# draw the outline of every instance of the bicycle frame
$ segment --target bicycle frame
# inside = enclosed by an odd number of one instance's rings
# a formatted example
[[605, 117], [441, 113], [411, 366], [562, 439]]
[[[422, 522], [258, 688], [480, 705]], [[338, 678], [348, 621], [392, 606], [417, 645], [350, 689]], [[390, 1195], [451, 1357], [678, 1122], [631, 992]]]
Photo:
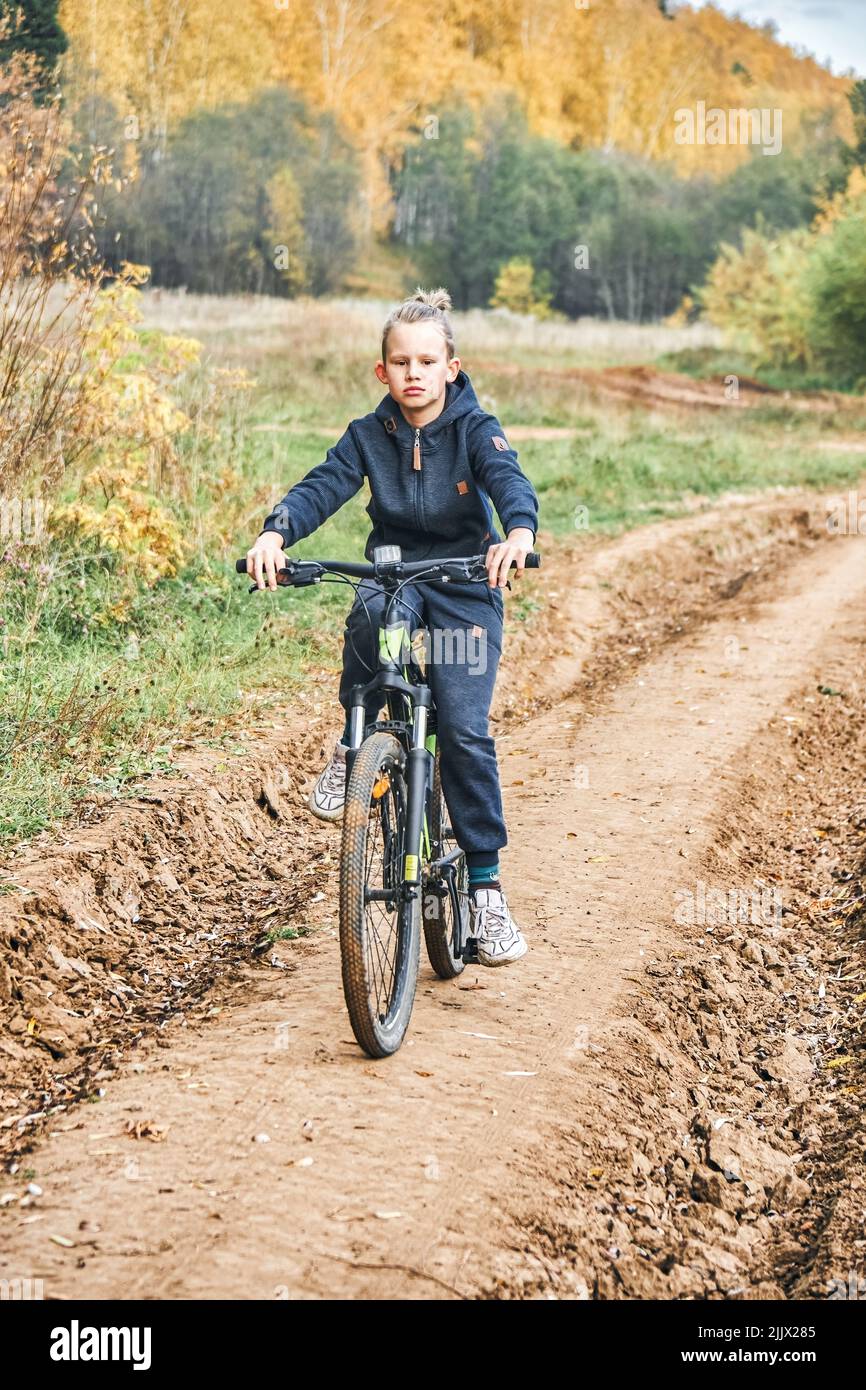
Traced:
[[[428, 732], [429, 715], [434, 706], [432, 691], [425, 682], [411, 680], [409, 662], [403, 659], [410, 616], [398, 599], [392, 599], [400, 580], [385, 578], [385, 591], [393, 596], [386, 609], [386, 617], [392, 617], [378, 629], [378, 645], [381, 667], [366, 685], [353, 685], [350, 721], [350, 743], [346, 758], [347, 784], [350, 777], [355, 756], [365, 738], [376, 731], [393, 732], [406, 749], [406, 779], [408, 791], [406, 844], [402, 878], [404, 888], [416, 889], [422, 882], [421, 868], [425, 845], [427, 858], [430, 854], [429, 812], [437, 734]], [[377, 691], [385, 695], [389, 718], [366, 723], [366, 700]], [[401, 717], [400, 705], [406, 703], [411, 714]]]
[[[393, 596], [385, 611], [385, 622], [378, 628], [378, 645], [381, 667], [367, 684], [353, 686], [350, 722], [350, 745], [346, 756], [348, 784], [355, 756], [365, 738], [378, 731], [395, 733], [407, 749], [406, 777], [408, 792], [406, 842], [401, 883], [403, 900], [413, 898], [424, 880], [423, 863], [427, 860], [427, 889], [433, 894], [450, 897], [455, 921], [461, 920], [458, 886], [459, 867], [465, 852], [458, 847], [431, 861], [430, 816], [433, 785], [433, 766], [437, 745], [437, 733], [428, 731], [429, 716], [434, 707], [433, 695], [426, 681], [412, 681], [410, 661], [405, 659], [409, 635], [410, 614], [393, 595], [400, 581], [384, 578], [384, 589]], [[389, 718], [366, 723], [366, 699], [378, 690], [385, 694]], [[409, 702], [411, 718], [401, 717], [400, 704]], [[418, 847], [418, 853], [410, 852], [413, 845]]]

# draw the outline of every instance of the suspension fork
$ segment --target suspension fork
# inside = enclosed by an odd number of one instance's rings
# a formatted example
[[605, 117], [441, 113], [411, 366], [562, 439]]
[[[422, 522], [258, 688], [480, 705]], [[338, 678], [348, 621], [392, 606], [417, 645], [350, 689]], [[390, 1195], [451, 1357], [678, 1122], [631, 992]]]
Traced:
[[414, 704], [412, 746], [407, 755], [408, 806], [403, 881], [406, 886], [419, 886], [421, 881], [422, 836], [426, 834], [429, 849], [429, 827], [427, 813], [428, 799], [428, 786], [431, 774], [432, 758], [427, 743], [427, 724], [432, 695], [428, 688], [422, 687]]

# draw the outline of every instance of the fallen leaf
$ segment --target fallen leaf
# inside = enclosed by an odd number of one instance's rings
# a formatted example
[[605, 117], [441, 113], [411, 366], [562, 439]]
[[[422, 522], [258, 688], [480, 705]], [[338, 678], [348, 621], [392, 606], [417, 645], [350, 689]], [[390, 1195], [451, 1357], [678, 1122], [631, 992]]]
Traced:
[[124, 1132], [130, 1137], [141, 1139], [145, 1138], [157, 1142], [163, 1141], [168, 1131], [169, 1126], [158, 1126], [152, 1121], [130, 1121], [126, 1124]]

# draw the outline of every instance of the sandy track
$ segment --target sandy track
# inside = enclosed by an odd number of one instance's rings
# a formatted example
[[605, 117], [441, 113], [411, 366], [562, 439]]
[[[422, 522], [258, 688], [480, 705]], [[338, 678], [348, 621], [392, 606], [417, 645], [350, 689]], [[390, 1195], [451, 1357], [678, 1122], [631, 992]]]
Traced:
[[[571, 696], [498, 741], [511, 842], [502, 859], [511, 904], [530, 941], [531, 953], [515, 968], [467, 971], [458, 984], [439, 983], [424, 967], [411, 1034], [398, 1056], [375, 1064], [358, 1054], [344, 1015], [336, 938], [322, 934], [301, 945], [302, 967], [289, 976], [248, 968], [235, 1005], [164, 1047], [150, 1040], [99, 1103], [64, 1117], [30, 1160], [44, 1193], [33, 1208], [4, 1211], [2, 1274], [44, 1278], [46, 1297], [433, 1297], [483, 1294], [521, 1262], [514, 1211], [544, 1207], [565, 1160], [568, 1128], [604, 1105], [603, 1075], [593, 1043], [647, 983], [644, 970], [680, 944], [671, 920], [676, 887], [694, 880], [719, 815], [743, 774], [742, 752], [797, 687], [832, 627], [866, 598], [866, 550], [854, 539], [826, 545], [794, 562], [780, 582], [778, 592], [736, 625], [729, 615], [653, 658], [586, 717]], [[129, 1120], [168, 1128], [161, 1143], [123, 1137]]]

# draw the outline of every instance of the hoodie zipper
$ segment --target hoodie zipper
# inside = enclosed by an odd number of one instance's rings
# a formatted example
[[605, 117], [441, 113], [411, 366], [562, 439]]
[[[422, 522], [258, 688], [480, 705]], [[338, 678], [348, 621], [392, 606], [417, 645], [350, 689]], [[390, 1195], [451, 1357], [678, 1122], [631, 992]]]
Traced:
[[421, 459], [420, 427], [416, 427], [413, 451], [413, 475], [415, 479], [414, 487], [416, 523], [420, 531], [425, 529], [422, 511]]

